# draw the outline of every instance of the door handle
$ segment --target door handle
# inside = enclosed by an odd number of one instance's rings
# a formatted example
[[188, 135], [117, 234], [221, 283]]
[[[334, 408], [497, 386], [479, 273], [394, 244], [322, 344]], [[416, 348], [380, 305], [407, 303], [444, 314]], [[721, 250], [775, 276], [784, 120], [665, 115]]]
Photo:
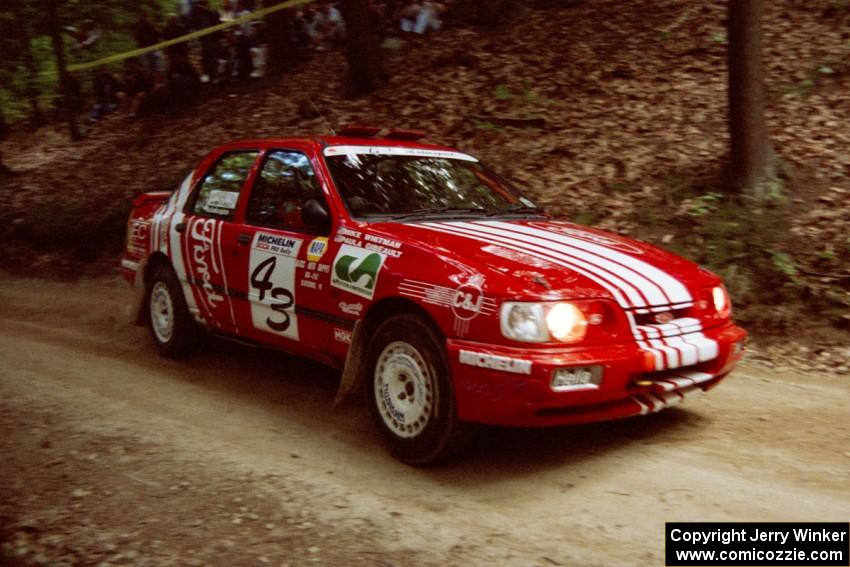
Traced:
[[181, 233], [185, 232], [186, 228], [186, 223], [184, 222], [180, 222], [175, 226], [175, 230], [179, 233]]
[[238, 242], [241, 244], [250, 244], [252, 240], [252, 235], [249, 233], [241, 233], [237, 238]]

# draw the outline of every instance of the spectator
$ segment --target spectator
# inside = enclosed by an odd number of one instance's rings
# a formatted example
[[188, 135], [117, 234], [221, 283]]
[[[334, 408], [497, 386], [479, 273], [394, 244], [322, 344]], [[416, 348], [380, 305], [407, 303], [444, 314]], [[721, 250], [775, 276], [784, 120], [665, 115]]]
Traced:
[[325, 6], [323, 16], [324, 34], [325, 40], [334, 45], [339, 45], [343, 43], [345, 39], [345, 24], [341, 14], [335, 3], [330, 3]]
[[322, 45], [324, 37], [323, 33], [324, 29], [324, 15], [320, 10], [312, 6], [305, 8], [304, 17], [304, 26], [305, 34], [308, 39], [310, 47], [317, 48]]
[[[221, 37], [222, 47], [219, 56], [219, 65], [218, 74], [222, 79], [227, 80], [232, 77], [235, 69], [235, 31], [233, 27], [224, 29]], [[236, 18], [236, 14], [232, 0], [223, 0], [221, 9], [219, 11], [220, 22], [227, 23], [231, 22]]]
[[[175, 63], [189, 60], [189, 47], [187, 42], [182, 42], [166, 47], [166, 53], [168, 60], [168, 68], [174, 67]], [[166, 40], [174, 39], [187, 34], [188, 30], [183, 24], [177, 15], [171, 14], [163, 31], [163, 38]]]
[[[160, 40], [160, 33], [155, 24], [151, 21], [147, 13], [143, 12], [133, 31], [134, 38], [139, 48], [142, 48], [157, 44]], [[147, 53], [141, 56], [143, 63], [150, 73], [156, 73], [161, 71], [162, 67], [162, 56], [159, 50]]]
[[189, 103], [194, 99], [198, 92], [201, 81], [198, 72], [188, 59], [177, 59], [173, 65], [169, 67], [167, 79], [167, 98], [168, 104], [175, 106]]
[[[210, 34], [200, 37], [202, 66], [202, 74], [200, 79], [203, 84], [212, 80], [218, 82], [219, 59], [221, 51], [221, 32]], [[199, 0], [194, 7], [191, 16], [193, 29], [199, 30], [214, 26], [222, 22], [218, 13], [210, 9], [208, 0]]]
[[121, 83], [121, 88], [118, 98], [122, 101], [125, 112], [131, 117], [135, 117], [145, 105], [146, 101], [150, 96], [154, 88], [154, 75], [150, 73], [146, 67], [137, 59], [128, 59], [125, 63], [125, 68]]
[[295, 22], [295, 42], [298, 47], [302, 49], [305, 49], [309, 47], [312, 39], [309, 33], [307, 21], [307, 10], [302, 9], [298, 9], [296, 13]]
[[72, 49], [76, 51], [90, 51], [102, 34], [101, 30], [97, 28], [92, 20], [84, 20], [78, 27], [68, 26], [64, 29], [70, 34], [74, 41]]
[[121, 86], [118, 80], [112, 73], [107, 70], [102, 70], [97, 73], [94, 80], [93, 89], [95, 97], [95, 102], [90, 115], [90, 121], [94, 122], [104, 117], [117, 108], [118, 102], [118, 94], [121, 90]]
[[223, 22], [230, 22], [234, 20], [236, 16], [236, 14], [231, 0], [223, 0], [221, 9], [219, 11], [220, 20]]
[[[235, 75], [242, 79], [248, 78], [253, 70], [251, 51], [253, 40], [253, 29], [250, 20], [237, 25], [234, 32], [235, 54], [235, 65], [236, 63]], [[251, 10], [249, 10], [246, 0], [238, 0], [236, 8], [236, 17], [240, 18], [251, 14]]]
[[445, 10], [445, 6], [441, 3], [430, 0], [425, 0], [422, 2], [412, 2], [405, 8], [401, 11], [401, 27], [402, 31], [420, 34], [424, 34], [430, 31], [438, 31], [442, 26], [442, 22], [438, 16]]

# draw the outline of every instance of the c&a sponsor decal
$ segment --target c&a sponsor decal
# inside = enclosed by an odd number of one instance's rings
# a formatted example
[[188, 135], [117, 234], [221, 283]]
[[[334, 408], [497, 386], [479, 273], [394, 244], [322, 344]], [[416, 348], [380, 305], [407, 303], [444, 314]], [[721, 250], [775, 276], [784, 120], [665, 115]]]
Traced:
[[532, 370], [532, 361], [520, 359], [466, 350], [459, 350], [459, 362], [466, 365], [518, 374], [530, 375]]
[[373, 299], [378, 278], [386, 256], [378, 252], [344, 244], [340, 248], [333, 263], [331, 279], [331, 286], [338, 288], [368, 299]]
[[416, 299], [425, 303], [451, 309], [454, 319], [453, 329], [458, 336], [464, 336], [468, 333], [471, 321], [481, 314], [490, 316], [496, 313], [496, 303], [493, 299], [486, 297], [483, 291], [484, 278], [479, 273], [464, 279], [457, 277], [458, 287], [454, 288], [413, 280], [405, 279], [399, 284], [399, 294]]

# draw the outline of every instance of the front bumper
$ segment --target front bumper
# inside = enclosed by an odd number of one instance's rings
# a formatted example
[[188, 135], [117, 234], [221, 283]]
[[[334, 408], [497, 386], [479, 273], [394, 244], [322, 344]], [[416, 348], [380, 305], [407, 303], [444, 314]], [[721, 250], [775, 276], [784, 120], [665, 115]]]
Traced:
[[[454, 382], [458, 415], [461, 420], [488, 424], [521, 427], [543, 427], [615, 419], [654, 412], [676, 404], [692, 394], [703, 392], [713, 387], [729, 373], [742, 356], [745, 331], [730, 322], [722, 326], [703, 331], [703, 337], [717, 342], [717, 357], [690, 366], [656, 371], [646, 353], [637, 343], [545, 349], [504, 347], [456, 339], [447, 339], [447, 352]], [[553, 373], [558, 368], [598, 365], [604, 369], [599, 388], [556, 392], [550, 386]]]

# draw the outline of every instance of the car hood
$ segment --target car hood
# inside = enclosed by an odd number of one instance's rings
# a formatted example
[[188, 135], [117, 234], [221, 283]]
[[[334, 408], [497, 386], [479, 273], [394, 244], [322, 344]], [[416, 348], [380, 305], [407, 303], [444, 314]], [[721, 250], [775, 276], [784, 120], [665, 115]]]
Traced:
[[651, 245], [611, 233], [556, 220], [473, 220], [413, 223], [377, 223], [368, 225], [370, 231], [438, 255], [448, 269], [453, 265], [478, 272], [487, 278], [491, 293], [522, 300], [539, 299], [595, 298], [604, 297], [612, 299], [625, 309], [664, 307], [678, 308], [690, 305], [697, 290], [717, 284], [720, 279], [689, 261]]

